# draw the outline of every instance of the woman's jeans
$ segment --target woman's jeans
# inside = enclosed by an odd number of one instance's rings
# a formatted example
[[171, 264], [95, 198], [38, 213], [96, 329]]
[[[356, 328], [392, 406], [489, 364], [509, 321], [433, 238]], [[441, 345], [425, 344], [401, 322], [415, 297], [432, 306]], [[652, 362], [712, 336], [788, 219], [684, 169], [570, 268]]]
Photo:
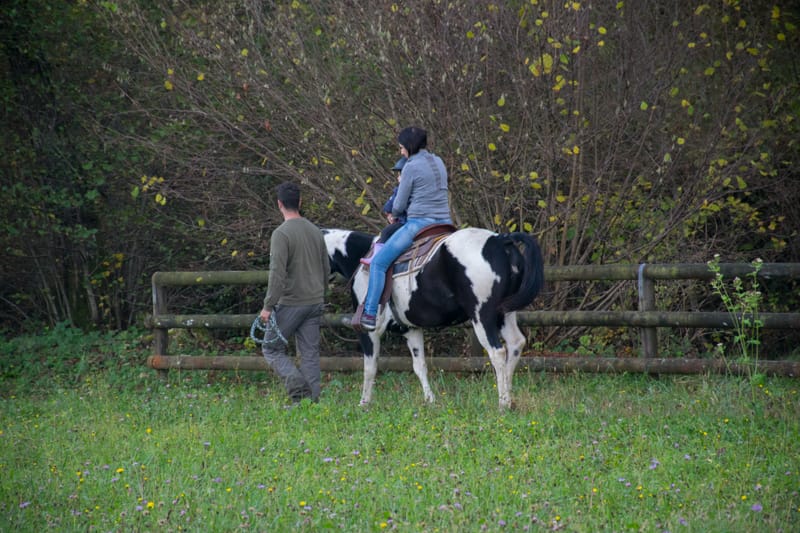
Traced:
[[380, 297], [384, 288], [386, 272], [390, 265], [406, 250], [410, 247], [416, 234], [424, 227], [434, 224], [452, 224], [451, 219], [417, 218], [409, 218], [388, 240], [380, 250], [373, 257], [370, 266], [368, 290], [364, 306], [364, 314], [376, 316], [378, 309]]

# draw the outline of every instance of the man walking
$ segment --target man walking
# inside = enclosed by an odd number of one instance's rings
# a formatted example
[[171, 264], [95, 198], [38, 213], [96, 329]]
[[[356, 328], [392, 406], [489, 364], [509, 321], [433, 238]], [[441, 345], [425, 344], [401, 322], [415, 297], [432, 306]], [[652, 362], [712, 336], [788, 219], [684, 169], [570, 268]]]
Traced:
[[[321, 230], [311, 222], [300, 215], [300, 189], [295, 183], [283, 183], [277, 189], [277, 204], [285, 221], [271, 234], [268, 289], [259, 318], [267, 327], [262, 352], [268, 364], [284, 384], [289, 398], [296, 403], [305, 398], [319, 401], [321, 374], [319, 358], [320, 328], [326, 286], [330, 267], [325, 243]], [[290, 336], [295, 336], [296, 346], [300, 354], [299, 369], [287, 354], [287, 343]]]

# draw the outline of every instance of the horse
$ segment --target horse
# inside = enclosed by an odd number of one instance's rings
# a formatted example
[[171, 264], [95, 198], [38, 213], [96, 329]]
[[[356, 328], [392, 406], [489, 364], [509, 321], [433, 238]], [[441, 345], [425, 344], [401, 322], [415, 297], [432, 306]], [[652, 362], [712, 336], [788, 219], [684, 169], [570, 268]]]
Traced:
[[[422, 328], [440, 328], [470, 321], [478, 340], [488, 354], [496, 375], [500, 410], [511, 407], [512, 378], [526, 340], [517, 323], [516, 312], [530, 305], [544, 285], [542, 254], [537, 239], [528, 233], [516, 232], [499, 234], [486, 229], [466, 228], [454, 231], [440, 240], [421, 268], [411, 268], [394, 276], [388, 303], [380, 306], [374, 332], [359, 331], [359, 338], [364, 358], [364, 373], [360, 403], [363, 407], [370, 403], [377, 370], [381, 336], [389, 326], [403, 333], [412, 357], [413, 369], [421, 384], [425, 402], [434, 403], [434, 396], [428, 381]], [[365, 233], [342, 229], [323, 229], [332, 275], [338, 273], [350, 281], [354, 308], [365, 301], [369, 272], [360, 261], [370, 250], [375, 237]]]

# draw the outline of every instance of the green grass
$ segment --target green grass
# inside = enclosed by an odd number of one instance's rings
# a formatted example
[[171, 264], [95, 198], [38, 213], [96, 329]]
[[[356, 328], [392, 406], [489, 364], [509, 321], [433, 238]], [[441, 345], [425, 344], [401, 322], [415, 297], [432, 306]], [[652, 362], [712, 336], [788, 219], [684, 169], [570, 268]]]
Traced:
[[360, 374], [327, 374], [321, 402], [288, 409], [280, 385], [266, 373], [171, 372], [165, 380], [129, 361], [70, 379], [20, 381], [26, 365], [18, 365], [14, 379], [4, 383], [0, 408], [0, 531], [321, 531], [545, 531], [793, 531], [800, 522], [800, 382], [769, 378], [758, 384], [742, 378], [712, 376], [666, 377], [543, 374], [520, 371], [515, 376], [515, 410], [499, 413], [493, 375], [431, 374], [437, 405], [424, 406], [418, 381], [412, 373], [379, 374], [372, 406], [359, 408]]

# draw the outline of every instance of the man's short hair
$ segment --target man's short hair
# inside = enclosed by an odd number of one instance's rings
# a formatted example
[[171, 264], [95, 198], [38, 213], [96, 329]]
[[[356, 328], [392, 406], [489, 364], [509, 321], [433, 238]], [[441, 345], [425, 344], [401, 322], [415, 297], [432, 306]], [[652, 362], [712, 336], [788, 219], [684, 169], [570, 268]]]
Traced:
[[277, 189], [277, 199], [282, 202], [284, 208], [295, 211], [299, 210], [300, 202], [300, 189], [298, 185], [294, 183], [286, 182], [279, 185]]

